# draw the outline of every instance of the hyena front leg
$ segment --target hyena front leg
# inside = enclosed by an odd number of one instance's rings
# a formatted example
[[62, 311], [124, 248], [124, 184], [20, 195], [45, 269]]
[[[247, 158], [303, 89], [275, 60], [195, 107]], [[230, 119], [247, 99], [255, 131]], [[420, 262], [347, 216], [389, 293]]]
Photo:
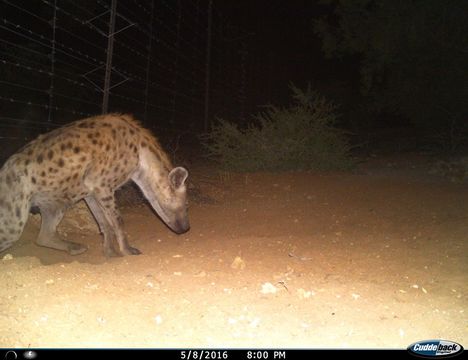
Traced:
[[60, 239], [55, 229], [62, 219], [65, 211], [65, 205], [58, 203], [49, 203], [49, 204], [39, 206], [42, 220], [41, 227], [36, 243], [40, 246], [48, 247], [54, 249], [67, 251], [71, 255], [77, 255], [86, 251], [87, 247], [81, 244], [67, 241]]
[[98, 206], [108, 223], [112, 228], [117, 240], [119, 246], [120, 252], [124, 255], [137, 255], [142, 253], [139, 250], [130, 246], [123, 230], [123, 221], [120, 214], [116, 208], [115, 202], [115, 198], [113, 192], [109, 191], [100, 191], [99, 194], [94, 193], [94, 198], [96, 201], [97, 206]]
[[113, 244], [113, 240], [117, 237], [111, 225], [107, 220], [105, 215], [96, 199], [92, 196], [87, 196], [85, 200], [90, 210], [99, 226], [101, 232], [103, 236], [103, 249], [105, 257], [111, 257], [118, 256], [118, 254], [115, 250]]

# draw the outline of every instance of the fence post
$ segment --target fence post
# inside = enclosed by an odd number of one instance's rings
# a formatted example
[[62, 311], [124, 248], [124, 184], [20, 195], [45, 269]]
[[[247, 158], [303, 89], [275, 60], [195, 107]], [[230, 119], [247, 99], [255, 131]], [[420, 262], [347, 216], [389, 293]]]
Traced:
[[154, 5], [154, 0], [151, 1], [150, 27], [148, 50], [146, 69], [146, 76], [145, 97], [144, 122], [148, 121], [147, 117], [148, 115], [148, 103], [149, 89], [150, 77], [151, 55], [152, 47], [153, 27]]
[[213, 0], [209, 0], [208, 7], [208, 21], [207, 32], [206, 55], [205, 80], [205, 97], [204, 120], [204, 130], [208, 132], [208, 128], [211, 128], [211, 124], [209, 124], [209, 113], [210, 91], [210, 79], [211, 71], [210, 73], [211, 63], [211, 39], [212, 33], [211, 35], [212, 21], [212, 8]]
[[174, 92], [171, 100], [172, 104], [172, 109], [171, 120], [170, 122], [172, 126], [175, 126], [175, 115], [176, 109], [177, 91], [178, 69], [179, 58], [180, 48], [180, 40], [181, 36], [180, 33], [181, 27], [182, 11], [182, 7], [181, 0], [178, 0], [177, 3], [178, 11], [177, 15], [176, 36], [175, 48], [176, 48], [175, 54], [175, 58], [173, 64], [174, 73], [173, 84]]
[[240, 69], [241, 73], [240, 75], [239, 98], [240, 108], [240, 112], [239, 116], [242, 123], [245, 123], [246, 99], [246, 95], [247, 73], [247, 64], [246, 66], [248, 52], [247, 49], [246, 42], [242, 40], [241, 45], [240, 54], [240, 62], [241, 60]]
[[[54, 104], [54, 86], [55, 64], [56, 40], [56, 26], [57, 4], [57, 0], [54, 0], [54, 6], [52, 24], [52, 29], [51, 52], [50, 56], [51, 60], [51, 70], [50, 84], [48, 93], [49, 97], [48, 112], [48, 123], [52, 123], [52, 112]], [[49, 124], [47, 130], [51, 129]]]
[[107, 56], [105, 74], [103, 93], [102, 113], [104, 114], [108, 112], [109, 96], [110, 86], [112, 67], [112, 62], [114, 39], [114, 35], [116, 12], [117, 4], [117, 0], [112, 0], [110, 16], [109, 32], [108, 39]]

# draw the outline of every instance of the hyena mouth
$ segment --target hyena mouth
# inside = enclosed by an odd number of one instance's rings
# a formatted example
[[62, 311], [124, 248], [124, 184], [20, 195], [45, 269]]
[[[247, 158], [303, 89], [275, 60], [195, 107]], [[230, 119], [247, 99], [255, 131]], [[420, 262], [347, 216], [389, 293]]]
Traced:
[[180, 234], [187, 232], [190, 228], [190, 224], [189, 224], [188, 220], [177, 220], [172, 224], [170, 224], [170, 227], [175, 233]]

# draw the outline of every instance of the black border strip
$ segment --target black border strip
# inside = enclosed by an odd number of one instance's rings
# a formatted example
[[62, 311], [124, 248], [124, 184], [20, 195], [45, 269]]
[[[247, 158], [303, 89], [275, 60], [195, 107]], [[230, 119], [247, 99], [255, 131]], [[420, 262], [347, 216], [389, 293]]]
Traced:
[[[355, 350], [349, 349], [342, 350], [334, 349], [251, 349], [222, 349], [218, 348], [212, 349], [139, 349], [34, 349], [23, 348], [11, 349], [2, 348], [0, 352], [0, 360], [66, 360], [78, 359], [82, 360], [101, 359], [152, 359], [187, 360], [292, 360], [317, 358], [324, 359], [333, 356], [342, 359], [348, 358], [369, 359], [378, 359], [388, 355], [395, 359], [418, 359], [406, 350], [396, 350], [386, 349], [382, 350], [372, 349], [359, 349]], [[468, 353], [465, 351], [456, 357], [457, 359], [468, 358]]]

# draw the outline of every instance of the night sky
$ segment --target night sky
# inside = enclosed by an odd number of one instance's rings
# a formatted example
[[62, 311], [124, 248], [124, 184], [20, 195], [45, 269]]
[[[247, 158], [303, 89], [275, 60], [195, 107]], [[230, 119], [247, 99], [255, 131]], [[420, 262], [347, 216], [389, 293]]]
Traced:
[[[322, 40], [314, 31], [314, 22], [321, 17], [333, 18], [333, 7], [318, 1], [296, 0], [289, 1], [273, 0], [259, 0], [255, 1], [214, 1], [214, 8], [224, 15], [230, 23], [234, 24], [239, 34], [238, 41], [245, 41], [249, 52], [248, 57], [247, 114], [255, 114], [267, 104], [287, 106], [291, 103], [291, 92], [288, 87], [291, 83], [305, 90], [309, 83], [312, 88], [318, 91], [339, 106], [341, 113], [352, 111], [358, 101], [359, 91], [359, 63], [356, 57], [348, 56], [342, 59], [326, 59], [322, 50]], [[340, 121], [346, 124], [346, 118], [340, 116]]]
[[[291, 103], [290, 83], [302, 89], [308, 85], [339, 106], [340, 126], [366, 134], [368, 127], [417, 127], [422, 138], [432, 134], [449, 136], [452, 148], [466, 141], [453, 138], [453, 134], [467, 134], [467, 40], [468, 27], [463, 16], [468, 10], [468, 2], [460, 0], [441, 2], [436, 0], [403, 2], [384, 0], [354, 3], [313, 0], [271, 0], [229, 1], [213, 0], [211, 72], [208, 117], [211, 122], [220, 117], [245, 125], [266, 104], [285, 106]], [[1, 2], [0, 11], [4, 19], [0, 42], [0, 53], [6, 60], [0, 74], [6, 95], [0, 99], [5, 126], [20, 133], [11, 137], [28, 138], [47, 127], [44, 118], [55, 126], [81, 117], [101, 113], [102, 89], [108, 43], [105, 34], [109, 25], [110, 1], [62, 2], [54, 10], [54, 3], [47, 1]], [[154, 128], [177, 129], [188, 126], [197, 130], [206, 129], [207, 47], [208, 0], [188, 1], [150, 1], [118, 0], [117, 28], [129, 27], [116, 35], [112, 67], [112, 84], [123, 83], [112, 88], [109, 111], [131, 112]], [[344, 7], [348, 11], [350, 35], [341, 44], [342, 57], [326, 58], [323, 48], [323, 38], [316, 33], [316, 22], [323, 18], [339, 40], [345, 39], [339, 28], [344, 19], [336, 12]], [[52, 20], [56, 16], [56, 50], [52, 56]], [[366, 45], [351, 50], [345, 46], [361, 41]], [[56, 66], [51, 77], [51, 58]], [[32, 130], [30, 135], [21, 133], [22, 129]], [[368, 76], [369, 84], [363, 84], [364, 75]]]
[[[454, 139], [453, 134], [467, 133], [468, 99], [467, 36], [468, 28], [463, 16], [468, 12], [468, 1], [443, 2], [431, 1], [394, 2], [390, 1], [369, 1], [364, 9], [370, 13], [359, 18], [361, 10], [351, 7], [346, 10], [357, 15], [350, 27], [352, 34], [348, 40], [348, 45], [365, 39], [369, 47], [362, 53], [345, 53], [342, 57], [326, 58], [322, 49], [322, 39], [314, 32], [314, 24], [319, 18], [326, 19], [334, 32], [342, 20], [335, 13], [337, 2], [310, 1], [302, 0], [286, 1], [276, 0], [270, 1], [258, 0], [234, 2], [215, 2], [217, 8], [244, 31], [249, 42], [250, 68], [249, 99], [258, 106], [267, 103], [283, 105], [289, 102], [288, 84], [292, 82], [303, 89], [309, 83], [319, 92], [340, 105], [345, 126], [353, 121], [357, 131], [370, 126], [395, 128], [406, 127], [415, 129], [419, 137], [425, 141], [432, 136], [442, 136], [452, 149], [463, 143], [463, 139]], [[363, 98], [365, 72], [372, 75], [372, 89]]]
[[240, 32], [245, 31], [245, 38], [249, 43], [252, 54], [249, 58], [251, 62], [253, 85], [254, 89], [251, 94], [258, 98], [258, 104], [287, 101], [288, 85], [291, 81], [297, 85], [303, 87], [309, 82], [323, 86], [326, 80], [336, 77], [336, 73], [344, 74], [344, 69], [349, 65], [331, 60], [325, 60], [321, 50], [321, 40], [313, 33], [313, 20], [330, 12], [330, 8], [319, 4], [315, 1], [300, 0], [286, 1], [276, 0], [270, 1], [260, 0], [258, 1], [238, 1], [215, 2], [217, 7], [225, 14], [229, 14], [229, 20], [239, 25]]

